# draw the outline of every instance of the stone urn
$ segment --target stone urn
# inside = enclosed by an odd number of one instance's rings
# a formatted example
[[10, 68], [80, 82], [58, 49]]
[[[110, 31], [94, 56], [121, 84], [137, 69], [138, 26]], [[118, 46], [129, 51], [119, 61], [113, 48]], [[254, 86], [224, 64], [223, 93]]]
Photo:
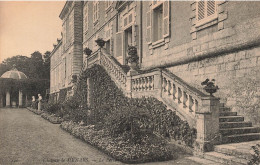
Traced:
[[87, 47], [84, 49], [84, 54], [88, 56], [90, 56], [92, 52], [92, 50]]
[[206, 86], [203, 88], [206, 92], [210, 94], [210, 96], [213, 96], [213, 93], [216, 93], [218, 89], [219, 89], [217, 85], [215, 85], [215, 79], [212, 79], [211, 81], [208, 79], [207, 79], [200, 84]]
[[129, 46], [128, 49], [128, 55], [126, 59], [127, 62], [131, 69], [132, 70], [136, 70], [138, 66], [137, 63], [138, 65], [139, 58], [137, 54], [137, 48], [134, 46]]
[[101, 38], [99, 38], [96, 40], [95, 41], [99, 47], [103, 48], [105, 44], [105, 41]]

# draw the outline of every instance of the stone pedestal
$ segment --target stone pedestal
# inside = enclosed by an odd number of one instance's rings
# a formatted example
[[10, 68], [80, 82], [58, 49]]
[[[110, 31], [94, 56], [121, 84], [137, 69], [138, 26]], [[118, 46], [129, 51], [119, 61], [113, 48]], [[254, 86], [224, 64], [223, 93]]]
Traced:
[[212, 151], [213, 149], [214, 144], [217, 144], [219, 139], [219, 107], [220, 101], [219, 103], [219, 98], [211, 97], [206, 97], [201, 99], [203, 100], [199, 106], [199, 110], [196, 113], [196, 121], [197, 137], [194, 148], [196, 153], [197, 154], [204, 153], [202, 152]]
[[10, 107], [10, 92], [8, 90], [6, 93], [6, 107]]

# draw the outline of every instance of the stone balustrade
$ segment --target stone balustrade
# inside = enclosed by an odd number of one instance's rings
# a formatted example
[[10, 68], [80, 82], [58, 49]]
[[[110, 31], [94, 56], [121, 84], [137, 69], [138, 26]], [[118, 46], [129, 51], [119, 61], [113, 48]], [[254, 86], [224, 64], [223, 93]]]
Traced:
[[193, 87], [189, 86], [188, 84], [178, 77], [172, 73], [165, 69], [155, 69], [145, 73], [138, 73], [133, 75], [125, 73], [121, 66], [114, 61], [111, 57], [100, 49], [98, 53], [92, 55], [87, 59], [88, 67], [92, 64], [97, 63], [103, 66], [108, 73], [119, 88], [129, 97], [133, 97], [152, 96], [162, 101], [171, 109], [175, 111], [180, 117], [188, 122], [190, 126], [197, 129], [197, 136], [195, 148], [196, 151], [203, 152], [212, 150], [214, 142], [215, 137], [219, 132], [219, 98], [207, 95]]

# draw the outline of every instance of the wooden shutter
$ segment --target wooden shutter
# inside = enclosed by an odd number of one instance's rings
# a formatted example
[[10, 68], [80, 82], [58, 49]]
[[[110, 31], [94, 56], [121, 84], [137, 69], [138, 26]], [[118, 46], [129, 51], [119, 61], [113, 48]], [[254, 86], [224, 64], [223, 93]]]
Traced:
[[147, 13], [146, 20], [147, 18], [146, 22], [147, 26], [147, 34], [146, 32], [147, 37], [147, 41], [149, 44], [152, 40], [151, 35], [152, 37], [151, 33], [152, 29], [151, 23], [152, 25], [151, 18], [151, 11], [150, 9]]
[[170, 18], [170, 1], [166, 1], [164, 2], [163, 3], [163, 37], [166, 37], [170, 35], [170, 20], [169, 22]]
[[197, 3], [197, 19], [198, 21], [204, 19], [205, 17], [205, 1], [200, 1], [198, 2]]
[[215, 14], [216, 12], [216, 2], [214, 1], [207, 1], [207, 16], [210, 16]]
[[122, 53], [123, 47], [123, 39], [122, 35], [123, 37], [122, 33], [123, 34], [121, 31], [120, 33], [116, 33], [116, 39], [115, 43], [116, 41], [115, 48], [115, 56], [118, 57], [123, 55], [123, 51]]

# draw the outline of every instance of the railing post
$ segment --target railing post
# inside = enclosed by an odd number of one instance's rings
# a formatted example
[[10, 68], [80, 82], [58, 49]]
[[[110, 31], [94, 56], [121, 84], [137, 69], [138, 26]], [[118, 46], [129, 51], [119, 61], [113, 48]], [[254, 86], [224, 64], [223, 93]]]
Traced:
[[158, 91], [159, 96], [162, 97], [162, 70], [159, 70], [155, 72], [154, 77], [154, 90], [157, 91]]
[[131, 99], [132, 95], [132, 76], [128, 75], [127, 74], [126, 81], [126, 93], [127, 97], [130, 97]]
[[203, 97], [201, 100], [198, 111], [196, 113], [196, 120], [197, 138], [194, 146], [196, 154], [200, 154], [204, 152], [210, 151], [214, 150], [213, 149], [214, 144], [218, 143], [219, 137], [219, 98], [208, 96], [210, 97]]

